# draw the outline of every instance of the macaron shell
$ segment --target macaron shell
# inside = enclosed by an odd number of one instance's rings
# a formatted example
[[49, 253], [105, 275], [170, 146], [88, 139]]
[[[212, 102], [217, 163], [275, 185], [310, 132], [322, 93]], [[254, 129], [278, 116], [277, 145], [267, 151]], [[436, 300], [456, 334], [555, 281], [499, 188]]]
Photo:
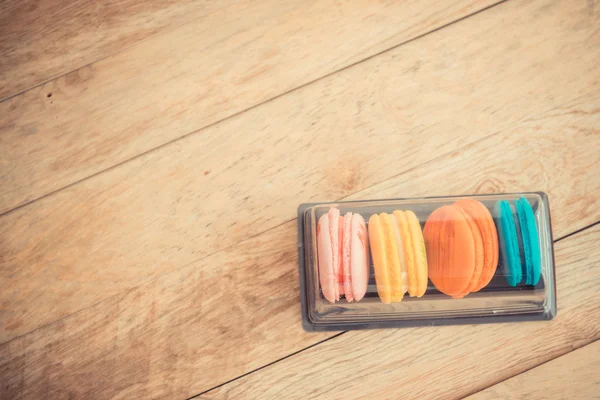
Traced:
[[398, 258], [400, 267], [401, 277], [401, 290], [404, 295], [408, 290], [408, 275], [403, 242], [396, 217], [395, 215], [391, 215], [394, 220], [393, 226], [397, 245], [398, 249]]
[[473, 275], [469, 284], [463, 292], [456, 296], [453, 297], [457, 298], [461, 298], [472, 292], [478, 285], [484, 262], [484, 247], [481, 233], [473, 218], [458, 205], [456, 204], [453, 206], [460, 211], [465, 218], [473, 236], [475, 249], [475, 262]]
[[472, 278], [475, 266], [475, 244], [472, 232], [466, 220], [460, 211], [452, 206], [449, 205], [444, 223], [444, 229], [441, 237], [443, 244], [445, 239], [452, 238], [446, 246], [442, 244], [442, 250], [447, 249], [447, 257], [442, 252], [441, 259], [448, 258], [448, 265], [446, 269], [446, 277], [445, 282], [447, 295], [454, 296], [464, 291]]
[[522, 281], [522, 277], [521, 262], [516, 229], [510, 205], [507, 201], [503, 200], [497, 202], [494, 208], [494, 213], [498, 234], [500, 257], [503, 268], [503, 273], [507, 282], [511, 286], [515, 286]]
[[424, 295], [427, 288], [428, 278], [428, 266], [425, 245], [423, 235], [419, 221], [414, 212], [409, 210], [404, 212], [408, 224], [414, 256], [415, 264], [415, 271], [416, 291], [411, 292], [409, 288], [409, 293], [411, 297], [421, 297]]
[[375, 273], [376, 285], [378, 294], [382, 302], [387, 304], [391, 303], [392, 297], [390, 287], [390, 280], [388, 270], [387, 261], [385, 253], [385, 244], [384, 231], [381, 220], [382, 219], [379, 215], [375, 214], [370, 217], [368, 224], [368, 232], [371, 251]]
[[353, 214], [351, 224], [351, 279], [351, 287], [353, 296], [356, 301], [360, 301], [366, 293], [368, 285], [370, 260], [369, 259], [369, 242], [365, 220], [360, 214]]
[[405, 261], [408, 278], [408, 289], [409, 295], [414, 296], [417, 292], [417, 271], [414, 248], [412, 242], [413, 239], [410, 233], [409, 225], [405, 213], [398, 210], [394, 212], [394, 216], [397, 222], [397, 225], [401, 236], [404, 249]]
[[441, 259], [442, 255], [442, 251], [441, 247], [442, 243], [442, 236], [444, 229], [445, 210], [442, 207], [435, 210], [427, 219], [424, 230], [424, 238], [426, 247], [428, 263], [428, 274], [429, 278], [437, 289], [443, 292], [440, 288], [444, 289], [444, 261]]
[[343, 256], [344, 232], [344, 217], [339, 215], [338, 220], [338, 268], [337, 266], [338, 276], [337, 280], [338, 284], [338, 297], [345, 293], [344, 286]]
[[341, 235], [343, 231], [340, 226], [340, 222], [343, 222], [340, 212], [337, 208], [331, 208], [328, 212], [329, 217], [330, 231], [332, 245], [333, 261], [332, 260], [335, 278], [335, 296], [336, 300], [340, 300], [340, 289], [342, 285], [343, 274], [341, 262], [342, 244], [342, 239]]
[[335, 288], [337, 285], [335, 278], [332, 260], [333, 262], [333, 251], [329, 225], [329, 214], [325, 214], [320, 217], [317, 228], [317, 240], [318, 262], [318, 270], [321, 289], [325, 298], [333, 304], [336, 300]]
[[495, 224], [491, 214], [486, 206], [477, 200], [471, 199], [463, 199], [454, 204], [459, 207], [473, 219], [478, 227], [482, 238], [484, 250], [484, 261], [478, 284], [471, 291], [476, 292], [488, 285], [495, 274], [498, 265], [499, 251], [498, 237]]
[[402, 300], [404, 296], [402, 274], [399, 256], [398, 242], [396, 235], [396, 220], [392, 215], [385, 213], [380, 214], [385, 234], [385, 248], [390, 281], [391, 297], [392, 302], [398, 302]]
[[475, 246], [472, 232], [463, 214], [456, 208], [452, 206], [444, 206], [435, 210], [428, 219], [424, 235], [427, 252], [429, 278], [439, 291], [450, 296], [456, 296], [465, 291], [471, 280], [475, 266]]
[[525, 282], [528, 285], [537, 285], [541, 275], [541, 256], [538, 238], [538, 231], [533, 210], [529, 202], [526, 198], [522, 197], [516, 201], [516, 206], [519, 219], [525, 255], [526, 266], [527, 272]]

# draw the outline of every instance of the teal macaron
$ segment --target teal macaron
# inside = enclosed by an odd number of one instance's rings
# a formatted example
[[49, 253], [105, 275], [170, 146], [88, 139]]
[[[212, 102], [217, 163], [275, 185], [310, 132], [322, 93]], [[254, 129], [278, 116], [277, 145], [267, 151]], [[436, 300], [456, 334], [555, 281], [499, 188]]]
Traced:
[[523, 196], [515, 202], [521, 233], [523, 245], [524, 259], [525, 284], [530, 285], [536, 285], [539, 281], [541, 273], [541, 260], [540, 247], [538, 237], [538, 231], [533, 210], [529, 202]]
[[498, 233], [500, 256], [504, 275], [507, 282], [510, 286], [516, 286], [524, 280], [525, 285], [537, 285], [541, 275], [541, 258], [537, 227], [534, 212], [527, 198], [521, 197], [512, 204], [505, 200], [497, 201], [494, 210], [494, 216]]
[[515, 286], [522, 281], [522, 274], [521, 259], [519, 245], [519, 239], [517, 235], [517, 228], [511, 207], [508, 201], [502, 200], [497, 202], [494, 208], [494, 216], [498, 233], [499, 250], [503, 274], [509, 285]]

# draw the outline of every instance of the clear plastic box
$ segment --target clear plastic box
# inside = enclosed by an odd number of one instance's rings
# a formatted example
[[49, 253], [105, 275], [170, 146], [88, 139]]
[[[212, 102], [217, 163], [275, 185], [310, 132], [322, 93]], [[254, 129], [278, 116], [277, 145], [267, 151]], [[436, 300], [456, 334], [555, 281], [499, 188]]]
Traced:
[[[529, 193], [501, 194], [301, 204], [298, 211], [298, 237], [300, 284], [303, 325], [307, 331], [349, 330], [429, 325], [535, 320], [550, 320], [556, 316], [556, 291], [552, 232], [547, 194], [540, 192]], [[426, 271], [422, 266], [425, 257]]]

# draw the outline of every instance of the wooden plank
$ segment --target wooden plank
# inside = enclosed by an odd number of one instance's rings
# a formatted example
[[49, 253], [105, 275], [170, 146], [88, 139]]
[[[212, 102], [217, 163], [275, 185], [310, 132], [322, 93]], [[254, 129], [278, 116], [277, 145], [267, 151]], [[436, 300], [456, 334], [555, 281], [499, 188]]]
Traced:
[[[328, 74], [477, 11], [500, 0], [454, 1], [450, 4], [442, 0], [390, 2], [354, 1], [259, 1], [246, 0], [227, 7], [212, 6], [213, 12], [202, 16], [202, 5], [188, 4], [188, 8], [200, 7], [191, 23], [164, 32], [114, 55], [76, 70], [6, 101], [0, 103], [0, 181], [3, 189], [0, 195], [0, 213], [4, 212], [104, 170], [117, 164]], [[179, 8], [187, 8], [185, 1]], [[6, 79], [14, 80], [11, 73]]]
[[[6, 396], [15, 398], [38, 397], [42, 394], [72, 393], [84, 397], [95, 397], [100, 393], [107, 397], [183, 397], [196, 394], [330, 337], [332, 333], [308, 334], [302, 330], [300, 321], [295, 220], [289, 222], [140, 286], [123, 295], [119, 295], [0, 346], [0, 371]], [[508, 137], [502, 132], [481, 141], [462, 152], [460, 167], [469, 170], [480, 168], [491, 173], [485, 176], [474, 175], [473, 180], [462, 181], [466, 192], [472, 184], [486, 192], [485, 181], [492, 180], [508, 190], [523, 190], [530, 182], [549, 193], [553, 206], [554, 235], [565, 236], [581, 223], [587, 224], [600, 220], [600, 207], [590, 207], [597, 199], [597, 156], [587, 139], [598, 132], [600, 113], [600, 94], [580, 98], [567, 107], [556, 109], [536, 118], [537, 130], [526, 121]], [[600, 273], [596, 267], [600, 253], [596, 243], [600, 230], [598, 226], [590, 235], [579, 234], [560, 243], [557, 248], [560, 319], [550, 324], [518, 325], [542, 330], [562, 324], [572, 328], [565, 343], [574, 345], [588, 338], [591, 327], [580, 329], [587, 322], [568, 317], [571, 307], [589, 318], [594, 315], [588, 309], [595, 304], [592, 295]], [[399, 180], [395, 189], [382, 188], [377, 197], [388, 197], [395, 190], [410, 192], [414, 186], [430, 187], [433, 177], [440, 194], [452, 192], [458, 183], [452, 179], [458, 160], [453, 152], [419, 168], [413, 182]], [[502, 168], [506, 162], [505, 155], [520, 144], [525, 148], [513, 155], [511, 162], [516, 166], [530, 166], [532, 174], [506, 177]], [[515, 326], [477, 328], [477, 334], [486, 337], [492, 332], [515, 331]], [[428, 335], [434, 340], [453, 341], [443, 330], [431, 330]], [[404, 334], [411, 335], [411, 347], [425, 330], [403, 330], [398, 339]], [[569, 203], [569, 212], [555, 206]], [[537, 176], [557, 176], [552, 180], [541, 179]], [[432, 358], [439, 349], [432, 348], [429, 353]], [[549, 156], [540, 159], [538, 151], [542, 151]], [[523, 144], [523, 135], [529, 135], [529, 140]], [[385, 331], [377, 335], [385, 335], [396, 331]]]
[[0, 101], [25, 90], [110, 55], [161, 32], [197, 18], [205, 17], [216, 10], [225, 8], [232, 1], [207, 1], [195, 2], [190, 0], [178, 1], [145, 2], [138, 0], [110, 0], [98, 2], [89, 2], [77, 0], [58, 1], [54, 0], [25, 0], [16, 2], [6, 1], [0, 2], [0, 92]]
[[600, 224], [557, 243], [556, 251], [559, 310], [557, 319], [549, 322], [514, 323], [491, 325], [475, 325], [372, 331], [352, 331], [207, 393], [206, 398], [231, 399], [327, 398], [332, 397], [347, 399], [364, 398], [459, 398], [505, 379], [600, 338], [600, 308], [595, 294], [600, 283], [600, 270], [596, 267], [600, 259], [600, 248], [596, 245], [600, 237]]
[[468, 397], [469, 400], [502, 399], [546, 399], [550, 398], [557, 399], [591, 399], [600, 397], [600, 340], [590, 344], [533, 369], [525, 372]]
[[[264, 364], [265, 360], [289, 354], [290, 349], [299, 349], [325, 335], [312, 336], [300, 332], [297, 273], [294, 264], [297, 252], [295, 226], [288, 224], [237, 246], [233, 251], [220, 253], [133, 290], [125, 296], [115, 297], [51, 325], [0, 346], [0, 398], [24, 398], [57, 397], [62, 394], [73, 395], [77, 398], [185, 398]], [[270, 341], [271, 346], [254, 345]], [[281, 264], [283, 268], [268, 268]]]
[[[15, 337], [109, 297], [292, 219], [299, 201], [339, 199], [408, 170], [579, 96], [592, 89], [600, 54], [590, 17], [571, 2], [537, 2], [521, 7], [507, 3], [304, 88], [85, 181], [2, 217], [3, 232], [0, 244], [0, 283], [6, 290], [2, 292], [0, 307], [0, 343]], [[591, 150], [599, 135], [591, 135], [583, 153]], [[498, 62], [499, 53], [514, 61]], [[531, 163], [537, 174], [540, 167]]]
[[[471, 193], [504, 193], [546, 191], [549, 195], [553, 229], [556, 238], [590, 225], [600, 219], [600, 199], [592, 193], [600, 193], [600, 159], [596, 150], [600, 147], [600, 91], [551, 110], [541, 115], [523, 120], [518, 125], [471, 144], [446, 156], [442, 167], [437, 160], [431, 161], [432, 166], [422, 166], [399, 174], [392, 178], [349, 196], [344, 200], [379, 198], [461, 195]], [[485, 148], [498, 149], [490, 151]], [[585, 188], [576, 187], [583, 184]]]

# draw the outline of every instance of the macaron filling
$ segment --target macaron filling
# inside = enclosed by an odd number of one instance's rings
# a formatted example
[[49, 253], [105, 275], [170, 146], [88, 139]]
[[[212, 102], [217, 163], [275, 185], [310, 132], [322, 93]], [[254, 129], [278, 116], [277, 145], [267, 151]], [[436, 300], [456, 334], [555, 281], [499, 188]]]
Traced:
[[522, 228], [518, 214], [515, 206], [511, 204], [511, 211], [515, 226], [516, 230], [516, 235], [518, 244], [520, 265], [522, 277], [527, 277], [528, 271], [526, 265], [526, 258], [524, 248], [524, 241]]
[[515, 203], [520, 226], [521, 233], [523, 244], [526, 271], [525, 280], [525, 284], [530, 285], [537, 285], [541, 275], [541, 260], [540, 247], [538, 239], [538, 232], [534, 214], [530, 204], [526, 198], [522, 197]]
[[348, 211], [343, 218], [344, 223], [343, 236], [342, 262], [343, 270], [343, 284], [345, 297], [348, 302], [352, 302], [354, 300], [352, 286], [351, 264], [352, 244], [352, 213]]
[[339, 224], [340, 214], [339, 210], [333, 208], [328, 211], [329, 219], [329, 223], [330, 235], [332, 254], [332, 262], [334, 281], [334, 291], [335, 299], [338, 300], [340, 299], [340, 292], [339, 288], [340, 282], [340, 239], [340, 235]]

